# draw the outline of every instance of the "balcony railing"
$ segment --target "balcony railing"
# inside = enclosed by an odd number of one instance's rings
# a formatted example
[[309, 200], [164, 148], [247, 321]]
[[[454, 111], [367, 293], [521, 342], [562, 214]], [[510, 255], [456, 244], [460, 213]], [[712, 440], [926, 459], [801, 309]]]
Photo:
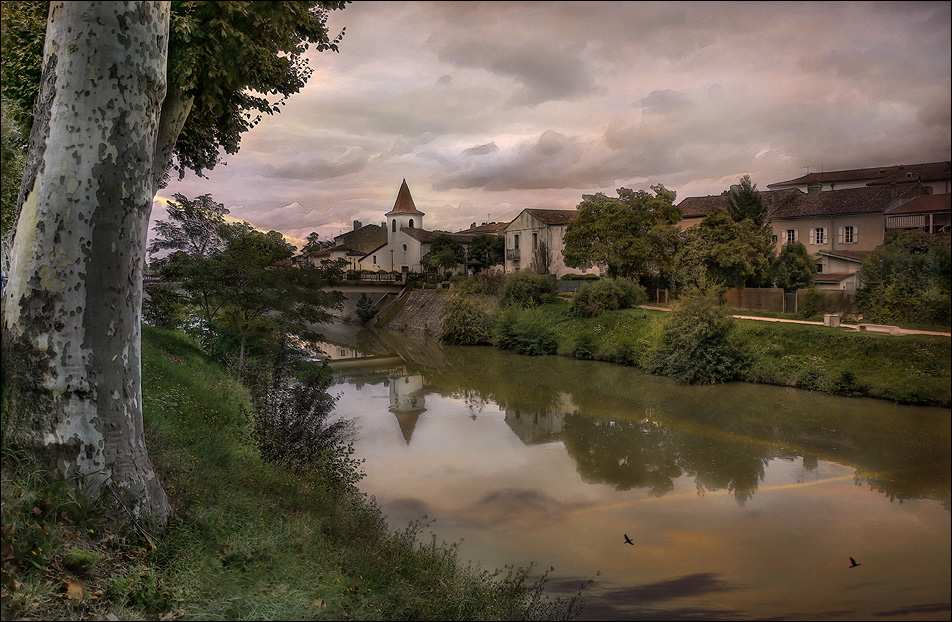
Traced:
[[520, 260], [520, 249], [516, 248], [517, 249], [506, 249], [506, 259], [509, 260], [516, 261]]

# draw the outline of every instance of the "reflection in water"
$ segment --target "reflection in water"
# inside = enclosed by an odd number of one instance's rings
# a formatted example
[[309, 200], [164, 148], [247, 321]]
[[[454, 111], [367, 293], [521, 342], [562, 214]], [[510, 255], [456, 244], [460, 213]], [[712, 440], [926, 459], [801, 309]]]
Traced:
[[[465, 539], [460, 550], [487, 568], [532, 561], [557, 567], [550, 586], [573, 594], [580, 581], [602, 573], [590, 590], [584, 618], [603, 619], [888, 618], [949, 619], [950, 607], [950, 419], [948, 410], [904, 407], [876, 400], [839, 398], [784, 388], [742, 384], [689, 388], [624, 367], [555, 357], [525, 357], [484, 347], [451, 348], [409, 336], [377, 336], [400, 365], [338, 369], [341, 415], [357, 418], [362, 431], [358, 446], [368, 474], [361, 487], [376, 497], [395, 528], [425, 515], [438, 518], [434, 528], [445, 541]], [[846, 573], [851, 555], [864, 564]], [[631, 534], [636, 546], [624, 545], [622, 533]]]

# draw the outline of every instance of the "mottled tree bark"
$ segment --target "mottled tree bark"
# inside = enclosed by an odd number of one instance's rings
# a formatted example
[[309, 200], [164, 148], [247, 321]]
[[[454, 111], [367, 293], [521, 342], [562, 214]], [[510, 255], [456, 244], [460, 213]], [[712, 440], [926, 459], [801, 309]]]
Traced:
[[13, 234], [3, 312], [3, 349], [4, 381], [13, 390], [14, 406], [4, 440], [31, 451], [46, 469], [58, 476], [84, 475], [92, 495], [123, 505], [138, 520], [159, 526], [167, 521], [170, 506], [146, 450], [142, 416], [140, 321], [146, 235], [157, 174], [166, 170], [169, 148], [156, 144], [166, 89], [169, 2], [51, 2], [45, 45], [43, 79], [36, 107], [16, 227]]

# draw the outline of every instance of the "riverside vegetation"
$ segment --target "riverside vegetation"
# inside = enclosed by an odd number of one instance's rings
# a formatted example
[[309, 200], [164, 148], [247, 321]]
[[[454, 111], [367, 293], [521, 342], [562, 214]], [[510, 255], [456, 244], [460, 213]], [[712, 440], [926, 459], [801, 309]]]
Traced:
[[[333, 419], [321, 416], [331, 397], [322, 397], [322, 369], [309, 368], [311, 380], [278, 390], [279, 366], [273, 367], [263, 383], [249, 389], [181, 332], [143, 327], [144, 412], [149, 450], [176, 511], [168, 531], [161, 533], [115, 528], [99, 507], [78, 493], [74, 482], [49, 483], [28, 458], [4, 445], [2, 480], [2, 606], [4, 619], [163, 619], [249, 620], [254, 619], [468, 620], [571, 619], [580, 613], [580, 599], [550, 600], [544, 593], [545, 577], [530, 581], [531, 568], [508, 567], [492, 572], [460, 563], [456, 545], [422, 537], [428, 525], [414, 522], [402, 530], [390, 531], [374, 501], [358, 491], [359, 465]], [[318, 419], [309, 429], [319, 435], [325, 429], [339, 440], [302, 463], [281, 435], [289, 432], [286, 416], [297, 402]], [[282, 402], [276, 392], [287, 391], [284, 408], [261, 409], [260, 402]], [[269, 432], [261, 433], [261, 419], [250, 413], [270, 412]]]
[[888, 336], [822, 326], [735, 319], [718, 302], [717, 288], [692, 288], [670, 312], [638, 308], [647, 300], [642, 286], [624, 279], [586, 282], [570, 302], [558, 298], [550, 281], [543, 276], [522, 272], [499, 279], [472, 279], [460, 282], [454, 290], [433, 293], [448, 296], [442, 338], [452, 344], [487, 344], [529, 355], [554, 354], [621, 364], [693, 384], [741, 381], [788, 386], [838, 395], [880, 398], [906, 404], [951, 407], [952, 343], [948, 337], [923, 335]]

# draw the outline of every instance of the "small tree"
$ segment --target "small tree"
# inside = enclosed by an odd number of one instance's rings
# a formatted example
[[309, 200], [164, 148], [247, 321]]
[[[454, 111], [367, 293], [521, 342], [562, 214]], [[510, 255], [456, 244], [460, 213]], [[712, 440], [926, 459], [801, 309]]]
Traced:
[[773, 263], [771, 270], [775, 284], [787, 292], [792, 292], [802, 289], [812, 287], [815, 278], [816, 266], [804, 245], [800, 242], [786, 243]]
[[[685, 232], [683, 244], [679, 252], [678, 263], [699, 266], [704, 269], [694, 273], [702, 279], [708, 278], [728, 287], [739, 287], [758, 286], [768, 283], [772, 256], [772, 251], [766, 248], [765, 240], [749, 219], [737, 223], [721, 208], [713, 208], [698, 226]], [[682, 268], [681, 272], [686, 273], [691, 271]]]
[[438, 270], [443, 271], [457, 266], [465, 261], [465, 254], [463, 246], [456, 240], [446, 235], [439, 235], [431, 242], [429, 251], [422, 257], [421, 262], [424, 267], [428, 270], [434, 271]]

